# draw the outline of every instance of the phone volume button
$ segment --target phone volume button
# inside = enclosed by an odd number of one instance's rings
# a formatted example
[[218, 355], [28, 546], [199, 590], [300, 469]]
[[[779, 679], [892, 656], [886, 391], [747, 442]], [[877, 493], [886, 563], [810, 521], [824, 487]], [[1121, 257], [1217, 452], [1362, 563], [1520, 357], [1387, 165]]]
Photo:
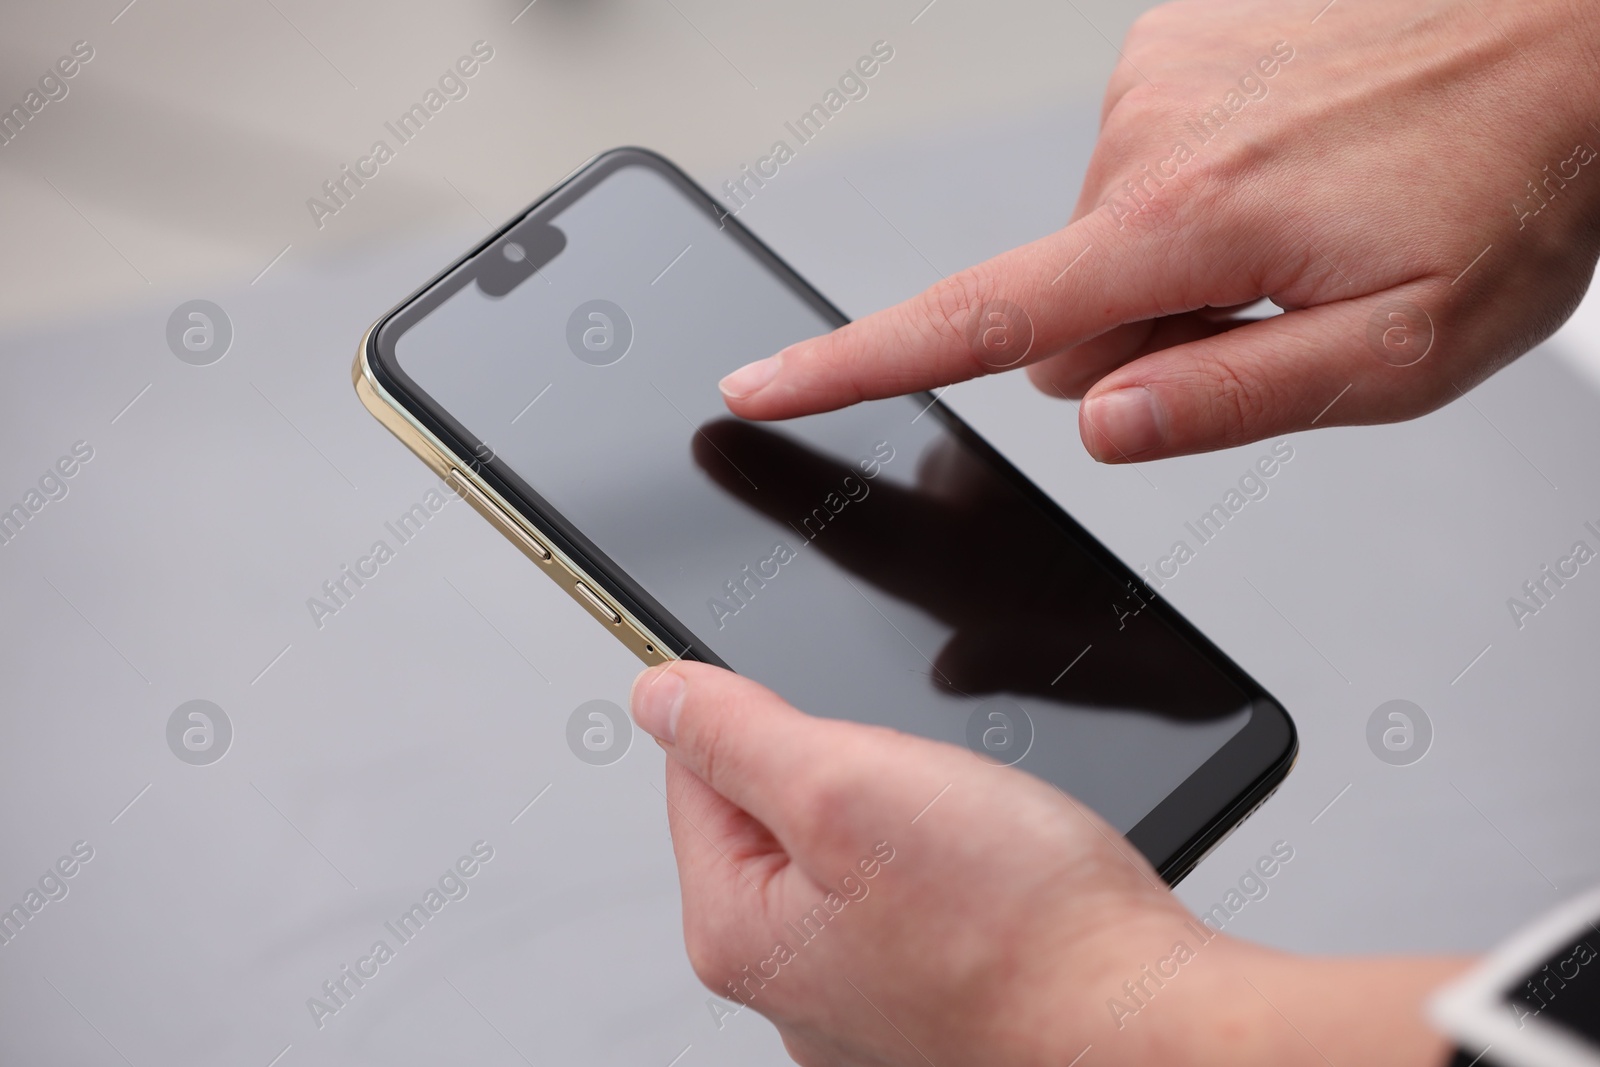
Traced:
[[604, 618], [614, 625], [619, 625], [622, 621], [621, 616], [584, 582], [578, 581], [575, 585], [576, 590], [600, 612]]
[[451, 480], [483, 508], [487, 516], [509, 536], [539, 558], [543, 562], [550, 562], [552, 558], [551, 552], [526, 532], [518, 521], [457, 470], [453, 466], [450, 470]]

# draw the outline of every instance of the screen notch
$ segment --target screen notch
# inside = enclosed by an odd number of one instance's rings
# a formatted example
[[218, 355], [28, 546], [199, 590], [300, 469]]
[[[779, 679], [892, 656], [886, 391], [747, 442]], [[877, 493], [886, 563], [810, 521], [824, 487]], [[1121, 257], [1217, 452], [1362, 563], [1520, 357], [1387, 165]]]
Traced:
[[563, 251], [568, 241], [564, 232], [548, 222], [529, 218], [513, 227], [482, 250], [467, 266], [467, 273], [486, 296], [497, 299], [502, 298], [531, 277]]

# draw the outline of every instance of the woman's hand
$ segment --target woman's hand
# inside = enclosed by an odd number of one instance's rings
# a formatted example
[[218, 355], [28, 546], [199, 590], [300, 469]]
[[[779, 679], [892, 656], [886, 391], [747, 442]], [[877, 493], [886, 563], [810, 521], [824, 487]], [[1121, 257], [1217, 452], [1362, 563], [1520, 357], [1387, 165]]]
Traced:
[[[1102, 130], [1073, 220], [1064, 230], [948, 278], [918, 297], [739, 370], [722, 382], [730, 409], [749, 419], [779, 419], [937, 386], [1021, 365], [1050, 394], [1083, 398], [1078, 427], [1089, 452], [1104, 462], [1147, 459], [1220, 448], [1316, 426], [1381, 422], [1414, 417], [1447, 403], [1554, 331], [1586, 291], [1600, 244], [1600, 73], [1596, 9], [1581, 0], [1399, 0], [1385, 4], [1332, 0], [1182, 0], [1151, 10], [1133, 26], [1106, 96]], [[1288, 313], [1252, 323], [1232, 311], [1267, 297]]]
[[1443, 1062], [1443, 1044], [1427, 1033], [1417, 1005], [1452, 967], [1435, 963], [1311, 963], [1262, 950], [1211, 932], [1186, 912], [1133, 847], [1099, 818], [1048, 784], [960, 749], [879, 728], [806, 716], [757, 683], [707, 665], [681, 662], [644, 672], [634, 685], [633, 715], [666, 749], [669, 816], [682, 885], [686, 945], [695, 973], [724, 1000], [708, 1002], [718, 1023], [747, 1008], [771, 1018], [801, 1065], [1052, 1065], [1084, 1064], [1274, 1064], [1427, 1064]]

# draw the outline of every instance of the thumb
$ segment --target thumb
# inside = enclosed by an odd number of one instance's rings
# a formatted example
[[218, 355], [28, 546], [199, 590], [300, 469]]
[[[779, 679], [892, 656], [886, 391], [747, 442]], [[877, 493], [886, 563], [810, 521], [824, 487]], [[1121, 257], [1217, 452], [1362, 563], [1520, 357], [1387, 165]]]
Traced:
[[1315, 426], [1378, 423], [1422, 414], [1454, 396], [1436, 330], [1439, 319], [1422, 308], [1427, 299], [1411, 287], [1293, 311], [1168, 348], [1134, 352], [1131, 362], [1105, 376], [1088, 391], [1079, 412], [1080, 433], [1089, 452], [1102, 463], [1147, 460], [1230, 447]]
[[807, 716], [758, 683], [708, 664], [679, 661], [642, 672], [633, 684], [632, 711], [638, 726], [657, 739], [668, 754], [716, 792], [766, 826], [784, 849], [796, 856], [815, 846], [829, 817], [838, 815], [839, 803], [879, 742], [880, 729]]
[[766, 828], [779, 846], [807, 872], [830, 872], [837, 864], [855, 861], [862, 840], [880, 836], [886, 824], [910, 821], [942, 787], [983, 764], [964, 749], [858, 722], [808, 716], [752, 680], [706, 664], [680, 661], [643, 671], [634, 684], [632, 703], [636, 723], [658, 740], [670, 758]]

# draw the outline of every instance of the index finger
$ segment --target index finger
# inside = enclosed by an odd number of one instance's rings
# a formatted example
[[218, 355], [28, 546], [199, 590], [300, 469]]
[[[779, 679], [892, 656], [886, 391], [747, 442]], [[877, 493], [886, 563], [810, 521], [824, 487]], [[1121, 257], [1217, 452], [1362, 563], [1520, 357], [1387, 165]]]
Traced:
[[1167, 238], [1160, 238], [1147, 226], [1120, 229], [1098, 210], [1056, 233], [1007, 252], [947, 278], [909, 300], [740, 368], [718, 383], [731, 411], [749, 419], [780, 419], [835, 409], [862, 401], [920, 391], [1033, 363], [1124, 323], [1182, 310], [1192, 294], [1183, 291], [1196, 272], [1162, 265], [1180, 262]]

